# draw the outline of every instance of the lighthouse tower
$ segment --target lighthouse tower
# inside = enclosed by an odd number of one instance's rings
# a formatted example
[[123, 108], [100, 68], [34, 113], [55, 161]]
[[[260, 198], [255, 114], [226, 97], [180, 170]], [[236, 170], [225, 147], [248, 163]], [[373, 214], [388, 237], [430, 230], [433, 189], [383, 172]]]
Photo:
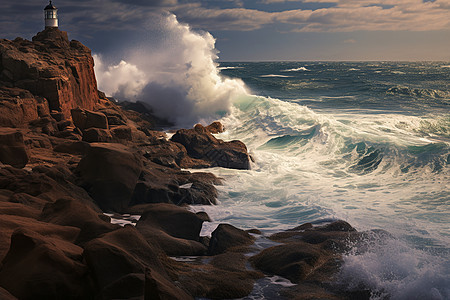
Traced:
[[58, 28], [58, 24], [57, 9], [52, 3], [52, 1], [50, 0], [49, 4], [44, 8], [45, 16], [44, 15], [45, 21], [45, 28]]

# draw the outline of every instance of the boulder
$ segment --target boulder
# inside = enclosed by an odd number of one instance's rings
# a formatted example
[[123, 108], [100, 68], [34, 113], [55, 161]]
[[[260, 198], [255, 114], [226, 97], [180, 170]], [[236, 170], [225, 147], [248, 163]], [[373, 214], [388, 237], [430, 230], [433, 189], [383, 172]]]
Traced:
[[86, 142], [92, 143], [93, 142], [111, 142], [113, 138], [109, 130], [105, 129], [95, 128], [90, 128], [85, 130], [84, 129], [82, 140]]
[[3, 260], [0, 272], [0, 285], [5, 288], [16, 297], [20, 299], [63, 299], [92, 299], [92, 291], [89, 285], [88, 275], [88, 271], [86, 267], [81, 261], [83, 249], [65, 241], [47, 237], [26, 229], [19, 229], [14, 232], [11, 238], [11, 245], [7, 255]]
[[267, 273], [280, 275], [296, 283], [306, 279], [316, 268], [332, 257], [327, 253], [320, 249], [320, 247], [316, 245], [312, 245], [304, 242], [295, 242], [272, 247], [264, 250], [250, 259], [256, 268]]
[[212, 233], [208, 251], [209, 254], [212, 255], [220, 254], [229, 251], [233, 252], [236, 251], [241, 251], [254, 242], [254, 238], [248, 233], [229, 224], [220, 224]]
[[115, 126], [126, 125], [127, 123], [127, 119], [125, 115], [121, 112], [119, 108], [111, 109], [113, 108], [103, 108], [98, 111], [106, 115], [108, 122], [109, 126]]
[[3, 259], [10, 247], [11, 237], [12, 233], [17, 229], [22, 228], [38, 233], [45, 236], [52, 237], [58, 240], [64, 240], [73, 243], [77, 238], [80, 232], [80, 229], [74, 227], [62, 226], [40, 222], [31, 218], [14, 215], [2, 214], [4, 215], [0, 215], [0, 228], [2, 229], [0, 232], [0, 261]]
[[123, 140], [126, 141], [132, 141], [133, 139], [132, 131], [130, 127], [129, 126], [121, 125], [123, 126], [118, 126], [112, 127], [110, 131], [111, 131], [112, 138], [119, 141]]
[[213, 134], [216, 134], [221, 133], [225, 131], [225, 128], [221, 122], [217, 121], [214, 122], [204, 128], [207, 130], [207, 131]]
[[27, 164], [29, 157], [24, 144], [24, 140], [22, 132], [16, 129], [10, 128], [0, 128], [0, 162], [19, 168], [23, 168]]
[[[120, 293], [124, 299], [126, 299], [136, 295], [135, 287], [139, 288], [143, 275], [145, 276], [147, 268], [151, 270], [153, 281], [153, 291], [163, 291], [167, 289], [171, 290], [173, 294], [184, 296], [179, 299], [189, 299], [188, 295], [170, 281], [168, 274], [165, 268], [165, 264], [170, 264], [169, 259], [160, 249], [151, 244], [147, 243], [135, 228], [130, 225], [126, 225], [125, 227], [106, 234], [100, 238], [95, 239], [89, 242], [85, 246], [84, 257], [93, 275], [99, 295], [107, 295], [113, 291], [125, 287]], [[153, 294], [154, 299], [172, 299], [161, 294]], [[126, 287], [125, 282], [132, 283], [131, 286]]]
[[1, 287], [0, 288], [0, 299], [5, 300], [17, 300], [17, 298], [12, 295], [6, 290]]
[[201, 204], [208, 205], [216, 203], [217, 191], [213, 184], [221, 182], [214, 175], [206, 173], [193, 173], [165, 168], [155, 163], [147, 162], [133, 193], [132, 202], [133, 205], [148, 203], [171, 203], [179, 205], [184, 204]]
[[65, 153], [77, 155], [86, 155], [90, 146], [89, 143], [82, 141], [64, 141], [64, 142], [56, 144], [52, 149], [56, 152]]
[[53, 167], [43, 166], [35, 167], [31, 173], [27, 171], [10, 167], [0, 168], [0, 189], [4, 189], [13, 192], [9, 200], [10, 202], [21, 203], [32, 207], [41, 210], [46, 203], [55, 201], [61, 198], [69, 196], [95, 209], [98, 209], [90, 197], [84, 189], [75, 185], [70, 181], [71, 173], [66, 167], [61, 165]]
[[100, 214], [87, 206], [71, 198], [61, 198], [55, 202], [46, 204], [39, 218], [40, 221], [46, 222], [59, 225], [76, 227], [81, 230], [75, 243], [78, 244], [82, 244], [99, 236], [106, 233], [120, 228], [120, 226], [106, 222], [98, 215]]
[[199, 236], [202, 226], [203, 220], [193, 213], [184, 209], [171, 204], [159, 203], [161, 204], [149, 204], [145, 206], [145, 211], [139, 220], [136, 225], [137, 230], [144, 236], [149, 243], [156, 243], [169, 255], [201, 255], [205, 254], [207, 249], [203, 244], [199, 242]]
[[189, 156], [196, 159], [204, 160], [210, 162], [212, 167], [216, 166], [237, 169], [250, 169], [250, 159], [245, 144], [239, 141], [235, 141], [225, 142], [216, 138], [200, 124], [197, 124], [194, 129], [180, 129], [172, 136], [171, 140], [181, 144], [185, 147]]
[[[24, 89], [2, 86], [0, 86], [0, 126], [5, 127], [26, 127], [29, 122], [49, 113], [47, 100], [41, 97], [31, 94], [28, 90]], [[0, 74], [1, 72], [1, 66], [0, 68]]]
[[72, 119], [75, 126], [83, 131], [90, 128], [108, 129], [108, 124], [107, 117], [103, 113], [91, 111], [86, 109], [77, 108], [71, 110]]
[[82, 158], [74, 172], [79, 176], [80, 185], [86, 189], [102, 210], [120, 212], [125, 210], [130, 202], [132, 194], [138, 181], [142, 168], [142, 163], [140, 157], [129, 148], [121, 144], [116, 144], [92, 143], [86, 156]]

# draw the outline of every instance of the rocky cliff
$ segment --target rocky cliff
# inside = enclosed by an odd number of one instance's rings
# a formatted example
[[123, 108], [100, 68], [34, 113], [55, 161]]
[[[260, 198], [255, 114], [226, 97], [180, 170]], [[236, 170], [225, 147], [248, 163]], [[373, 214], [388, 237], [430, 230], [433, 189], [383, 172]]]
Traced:
[[[215, 186], [222, 181], [211, 173], [186, 171], [182, 168], [221, 167], [243, 169], [250, 168], [250, 157], [244, 144], [238, 141], [225, 142], [212, 135], [225, 129], [217, 122], [205, 127], [198, 124], [192, 129], [180, 129], [169, 140], [164, 132], [155, 131], [151, 112], [142, 104], [127, 104], [122, 108], [107, 99], [97, 89], [90, 50], [77, 41], [68, 41], [67, 34], [56, 29], [47, 29], [28, 41], [18, 38], [13, 41], [0, 40], [0, 299], [188, 299], [201, 298], [224, 299], [245, 297], [251, 293], [255, 282], [266, 274], [283, 276], [300, 285], [285, 292], [288, 299], [368, 299], [367, 293], [355, 297], [332, 289], [322, 283], [336, 272], [340, 257], [333, 249], [345, 248], [345, 239], [359, 240], [360, 235], [350, 225], [340, 222], [317, 228], [307, 224], [269, 238], [280, 244], [263, 251], [249, 260], [249, 253], [261, 252], [261, 245], [271, 245], [258, 229], [248, 232], [223, 223], [209, 237], [200, 235], [203, 222], [211, 221], [206, 213], [194, 213], [183, 207], [189, 204], [215, 204], [217, 192]], [[112, 224], [111, 219], [103, 212], [137, 214], [142, 215], [136, 226]], [[169, 256], [210, 256], [192, 263], [175, 260]], [[263, 242], [254, 246], [255, 237]]]
[[32, 42], [18, 37], [12, 41], [4, 39], [0, 40], [0, 100], [2, 104], [0, 108], [0, 125], [20, 127], [28, 122], [49, 114], [51, 112], [60, 112], [66, 118], [70, 118], [70, 110], [77, 107], [82, 107], [86, 109], [93, 109], [99, 100], [94, 70], [94, 63], [90, 49], [75, 40], [69, 41], [67, 33], [54, 28], [48, 28], [33, 37]]

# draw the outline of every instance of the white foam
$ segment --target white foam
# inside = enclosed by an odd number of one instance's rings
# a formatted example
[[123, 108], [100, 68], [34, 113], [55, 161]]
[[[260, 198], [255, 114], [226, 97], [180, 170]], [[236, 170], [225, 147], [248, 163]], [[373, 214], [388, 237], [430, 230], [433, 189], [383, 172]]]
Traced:
[[[152, 45], [152, 51], [148, 51], [145, 47], [138, 49], [130, 49], [129, 53], [117, 64], [104, 62], [100, 55], [94, 55], [96, 76], [98, 81], [99, 89], [104, 91], [108, 95], [121, 100], [135, 101], [139, 100], [149, 103], [157, 115], [174, 122], [180, 126], [191, 126], [196, 123], [200, 122], [205, 124], [224, 116], [231, 111], [231, 100], [242, 94], [248, 93], [244, 84], [240, 79], [231, 79], [220, 75], [217, 61], [217, 52], [215, 48], [215, 39], [207, 32], [194, 32], [188, 25], [179, 23], [174, 15], [169, 15], [158, 24], [163, 38], [160, 45]], [[149, 44], [155, 41], [149, 40]]]
[[293, 76], [290, 76], [275, 74], [269, 74], [267, 75], [262, 75], [259, 77], [274, 78], [289, 78]]
[[282, 70], [282, 72], [291, 72], [306, 71], [311, 71], [304, 67], [300, 67], [298, 68], [294, 68], [290, 69]]

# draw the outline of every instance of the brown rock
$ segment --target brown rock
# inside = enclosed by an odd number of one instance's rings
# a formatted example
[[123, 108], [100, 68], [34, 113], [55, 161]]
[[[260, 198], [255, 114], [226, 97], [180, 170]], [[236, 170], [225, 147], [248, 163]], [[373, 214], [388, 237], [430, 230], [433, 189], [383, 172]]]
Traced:
[[103, 142], [101, 143], [107, 142], [111, 142], [113, 138], [109, 130], [96, 128], [90, 128], [85, 130], [84, 129], [82, 141], [89, 142], [89, 143], [94, 142]]
[[[32, 231], [21, 229], [15, 231], [11, 238], [11, 246], [7, 254], [2, 263], [2, 267], [0, 271], [0, 285], [4, 287], [15, 296], [20, 299], [60, 299], [63, 297], [66, 299], [90, 299], [92, 294], [87, 277], [87, 267], [81, 263], [82, 248], [76, 246], [70, 243], [52, 238], [46, 237]], [[35, 284], [37, 279], [39, 284]]]
[[0, 215], [0, 228], [3, 228], [0, 232], [0, 261], [3, 259], [10, 247], [11, 237], [12, 233], [17, 229], [22, 228], [36, 232], [45, 236], [54, 238], [60, 240], [64, 240], [71, 243], [75, 241], [79, 234], [80, 230], [74, 227], [61, 226], [37, 221], [34, 219], [13, 215]]
[[320, 247], [303, 242], [294, 242], [292, 243], [276, 246], [266, 249], [250, 259], [257, 268], [267, 273], [276, 274], [284, 277], [295, 283], [305, 280], [308, 276], [310, 274], [323, 263], [324, 258], [329, 259], [329, 255], [320, 249]]
[[178, 288], [172, 288], [174, 287], [172, 283], [158, 273], [151, 270], [152, 269], [147, 269], [145, 275], [145, 290], [144, 299], [146, 300], [175, 299], [179, 300], [190, 299], [194, 299], [182, 290]]
[[68, 42], [67, 33], [54, 28], [49, 28], [39, 33], [33, 38], [33, 42], [21, 39], [17, 39], [13, 41], [1, 40], [0, 45], [0, 55], [2, 59], [0, 68], [1, 79], [19, 88], [30, 91], [33, 95], [42, 97], [47, 99], [50, 110], [58, 111], [64, 114], [65, 118], [70, 118], [70, 109], [77, 107], [92, 109], [98, 101], [97, 86], [93, 68], [94, 64], [90, 50], [77, 41]]
[[203, 221], [195, 214], [177, 206], [169, 204], [150, 204], [146, 205], [146, 210], [137, 223], [136, 227], [140, 233], [144, 236], [149, 243], [156, 243], [169, 255], [202, 255], [206, 253], [207, 248], [199, 242], [199, 234], [201, 230]]
[[204, 128], [207, 130], [207, 131], [213, 134], [216, 134], [221, 133], [225, 131], [225, 128], [221, 122], [217, 121], [214, 122]]
[[254, 238], [246, 232], [231, 225], [227, 224], [220, 224], [213, 232], [211, 236], [211, 240], [209, 245], [208, 254], [213, 255], [220, 254], [229, 251], [240, 251], [247, 246], [253, 244]]
[[130, 202], [132, 194], [138, 181], [142, 168], [142, 162], [138, 155], [134, 153], [130, 148], [120, 144], [116, 144], [92, 143], [86, 156], [81, 160], [76, 169], [76, 173], [79, 175], [80, 185], [84, 187], [101, 208], [105, 211], [113, 211], [120, 212], [125, 210]]
[[29, 159], [28, 154], [25, 148], [23, 135], [21, 131], [11, 128], [0, 128], [0, 160], [3, 164], [7, 164], [19, 168], [23, 168], [27, 163]]
[[53, 147], [54, 152], [69, 153], [67, 154], [83, 155], [87, 154], [88, 150], [90, 147], [89, 143], [82, 141], [65, 141], [61, 143], [59, 143]]
[[132, 141], [133, 139], [132, 131], [130, 127], [122, 125], [123, 126], [116, 126], [110, 129], [112, 137], [112, 138], [119, 141], [123, 140], [128, 141]]
[[207, 205], [216, 203], [217, 191], [213, 185], [220, 182], [214, 175], [207, 173], [193, 173], [165, 168], [153, 163], [148, 162], [142, 173], [140, 179], [135, 188], [132, 199], [132, 205], [147, 203], [172, 203], [177, 205], [186, 204], [203, 204]]
[[46, 203], [55, 201], [61, 198], [69, 196], [77, 200], [94, 209], [98, 209], [93, 202], [85, 190], [77, 186], [70, 182], [71, 172], [64, 166], [49, 167], [47, 166], [40, 166], [33, 169], [31, 173], [21, 169], [17, 169], [10, 167], [0, 168], [0, 189], [5, 189], [14, 193], [9, 200], [10, 202], [21, 203], [35, 208], [41, 210]]
[[[182, 299], [189, 298], [185, 293], [171, 282], [169, 278], [164, 265], [170, 264], [169, 260], [162, 251], [151, 244], [147, 243], [133, 226], [125, 226], [125, 227], [115, 231], [106, 234], [102, 237], [88, 242], [85, 246], [84, 256], [88, 265], [92, 271], [95, 282], [100, 295], [107, 295], [120, 287], [124, 287], [121, 292], [123, 298], [128, 298], [136, 295], [135, 287], [139, 287], [142, 276], [137, 274], [144, 275], [147, 269], [151, 269], [151, 277], [154, 279], [153, 284], [153, 291], [161, 291], [167, 288], [175, 295], [184, 295]], [[157, 299], [171, 299], [162, 297], [164, 293], [151, 295]], [[126, 287], [124, 282], [132, 282], [131, 287]]]
[[9, 127], [26, 127], [29, 122], [49, 113], [47, 100], [41, 97], [32, 95], [29, 91], [24, 89], [1, 86], [0, 89], [0, 126]]
[[40, 221], [51, 223], [59, 225], [76, 227], [81, 230], [76, 242], [78, 244], [82, 244], [103, 234], [120, 228], [120, 226], [111, 224], [105, 221], [99, 217], [99, 213], [79, 202], [70, 198], [62, 198], [53, 203], [48, 203], [44, 208], [39, 218]]
[[108, 129], [108, 124], [107, 117], [102, 113], [79, 108], [71, 110], [72, 119], [75, 126], [83, 131], [86, 129], [93, 128]]
[[246, 146], [241, 141], [235, 141], [225, 142], [216, 138], [201, 125], [197, 124], [194, 129], [180, 129], [172, 136], [171, 140], [182, 144], [186, 149], [189, 156], [196, 159], [200, 159], [211, 162], [211, 166], [216, 166], [237, 169], [250, 169], [250, 158], [247, 152]]
[[29, 218], [36, 219], [40, 216], [41, 211], [32, 207], [19, 203], [7, 202], [10, 199], [3, 199], [7, 201], [1, 201], [0, 199], [0, 215], [12, 215], [24, 217]]
[[17, 300], [17, 298], [12, 295], [6, 290], [1, 287], [0, 288], [0, 299], [5, 300]]

